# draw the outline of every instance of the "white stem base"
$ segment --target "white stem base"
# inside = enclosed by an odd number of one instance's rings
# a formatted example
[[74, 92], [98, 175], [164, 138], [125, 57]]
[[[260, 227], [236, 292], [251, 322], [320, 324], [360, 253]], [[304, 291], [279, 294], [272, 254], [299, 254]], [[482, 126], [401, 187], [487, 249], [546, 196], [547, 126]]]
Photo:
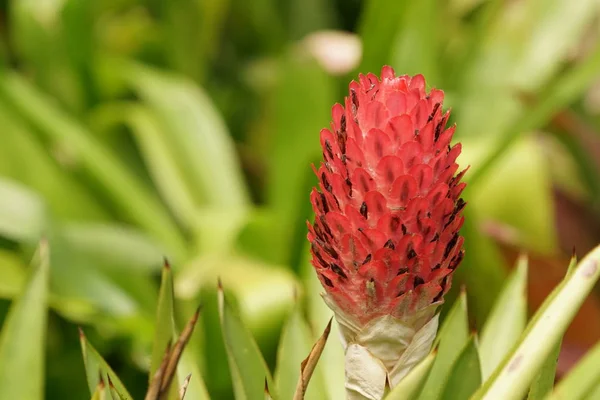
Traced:
[[423, 359], [429, 354], [438, 329], [438, 314], [434, 314], [440, 303], [433, 304], [419, 311], [417, 315], [401, 319], [388, 315], [383, 316], [370, 321], [367, 325], [360, 327], [338, 309], [324, 296], [327, 303], [334, 310], [339, 327], [345, 349], [346, 391], [348, 400], [381, 400], [389, 389], [395, 386]]

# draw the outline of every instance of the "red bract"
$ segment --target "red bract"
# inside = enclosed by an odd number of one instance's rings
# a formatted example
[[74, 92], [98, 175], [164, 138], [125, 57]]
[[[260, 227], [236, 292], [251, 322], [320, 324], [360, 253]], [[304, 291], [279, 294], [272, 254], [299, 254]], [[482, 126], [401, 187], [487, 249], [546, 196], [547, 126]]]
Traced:
[[458, 234], [463, 222], [462, 211], [466, 203], [459, 197], [466, 184], [460, 181], [465, 171], [458, 173], [456, 160], [462, 150], [460, 144], [450, 146], [455, 127], [446, 128], [449, 112], [442, 112], [443, 92], [434, 88], [427, 93], [423, 75], [396, 77], [392, 67], [383, 67], [380, 80], [375, 74], [360, 75], [359, 82], [351, 82], [344, 106], [337, 104], [332, 109], [332, 129], [323, 129], [320, 135], [324, 161], [316, 172], [319, 179], [319, 188], [312, 189], [311, 200], [316, 217], [313, 225], [309, 225], [308, 238], [312, 245], [312, 262], [331, 303], [361, 326], [380, 316], [389, 315], [402, 319], [413, 316], [429, 305], [440, 302], [450, 286], [452, 273], [463, 258], [463, 238]]

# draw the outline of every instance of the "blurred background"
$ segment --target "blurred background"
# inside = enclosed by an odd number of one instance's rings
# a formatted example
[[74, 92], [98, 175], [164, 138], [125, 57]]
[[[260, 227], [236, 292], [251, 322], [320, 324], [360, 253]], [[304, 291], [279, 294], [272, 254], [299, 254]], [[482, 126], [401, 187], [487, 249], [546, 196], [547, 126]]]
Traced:
[[[349, 82], [360, 72], [379, 72], [384, 64], [392, 65], [398, 74], [425, 74], [428, 86], [443, 89], [464, 150], [459, 163], [472, 166], [466, 176], [466, 257], [455, 278], [453, 292], [466, 285], [473, 328], [481, 327], [519, 252], [528, 252], [531, 261], [528, 293], [531, 313], [562, 278], [573, 250], [580, 257], [600, 242], [600, 3], [596, 0], [419, 0], [0, 0], [0, 326], [27, 276], [31, 257], [41, 236], [49, 239], [51, 251], [50, 309], [45, 344], [47, 398], [89, 398], [76, 327], [80, 326], [137, 398], [144, 394], [163, 255], [173, 265], [180, 323], [202, 302], [202, 319], [186, 352], [214, 399], [233, 397], [218, 321], [215, 292], [218, 275], [273, 369], [281, 327], [296, 298], [303, 303], [315, 337], [331, 315], [318, 298], [320, 290], [308, 263], [305, 220], [312, 218], [308, 193], [315, 181], [310, 164], [320, 162], [319, 129], [329, 125], [331, 106], [343, 100]], [[565, 337], [558, 373], [566, 371], [600, 336], [600, 290], [587, 301]], [[340, 344], [333, 335], [322, 363], [330, 398], [343, 398]]]

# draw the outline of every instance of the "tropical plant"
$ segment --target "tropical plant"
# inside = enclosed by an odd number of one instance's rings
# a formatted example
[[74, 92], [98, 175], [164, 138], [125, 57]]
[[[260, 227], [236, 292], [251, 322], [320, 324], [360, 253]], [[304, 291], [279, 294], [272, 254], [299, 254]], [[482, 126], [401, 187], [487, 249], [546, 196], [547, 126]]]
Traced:
[[[0, 0], [0, 399], [111, 398], [178, 397], [184, 387], [186, 399], [265, 398], [265, 380], [272, 398], [293, 398], [297, 392], [309, 399], [345, 398], [344, 351], [336, 322], [320, 295], [329, 285], [313, 268], [305, 220], [315, 221], [308, 194], [319, 182], [309, 167], [324, 160], [318, 132], [331, 121], [331, 105], [342, 100], [350, 81], [389, 64], [401, 75], [424, 74], [427, 92], [443, 88], [449, 126], [457, 125], [452, 145], [462, 144], [458, 170], [471, 166], [462, 179], [468, 184], [460, 196], [468, 203], [460, 233], [465, 254], [436, 313], [440, 328], [429, 353], [401, 380], [383, 386], [389, 398], [507, 398], [511, 397], [589, 399], [598, 398], [598, 339], [600, 335], [600, 301], [592, 286], [597, 277], [600, 201], [598, 72], [600, 68], [599, 7], [595, 0], [450, 1], [330, 0]], [[323, 275], [339, 288], [340, 271], [349, 277], [345, 259]], [[574, 245], [582, 261], [565, 272]], [[419, 275], [403, 288], [425, 287], [426, 276]], [[445, 261], [456, 262], [459, 237]], [[365, 200], [367, 216], [380, 203]], [[423, 298], [441, 301], [433, 291]], [[426, 236], [419, 226], [410, 231]]]

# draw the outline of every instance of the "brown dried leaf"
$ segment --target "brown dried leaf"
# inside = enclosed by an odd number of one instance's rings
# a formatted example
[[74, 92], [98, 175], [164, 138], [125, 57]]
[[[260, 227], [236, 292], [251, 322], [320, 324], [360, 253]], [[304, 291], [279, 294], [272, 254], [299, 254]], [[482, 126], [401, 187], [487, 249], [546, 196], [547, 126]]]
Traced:
[[316, 343], [313, 346], [308, 356], [301, 364], [301, 369], [297, 387], [294, 396], [294, 400], [303, 400], [309, 382], [327, 341], [331, 328], [332, 319], [330, 319], [323, 333]]

